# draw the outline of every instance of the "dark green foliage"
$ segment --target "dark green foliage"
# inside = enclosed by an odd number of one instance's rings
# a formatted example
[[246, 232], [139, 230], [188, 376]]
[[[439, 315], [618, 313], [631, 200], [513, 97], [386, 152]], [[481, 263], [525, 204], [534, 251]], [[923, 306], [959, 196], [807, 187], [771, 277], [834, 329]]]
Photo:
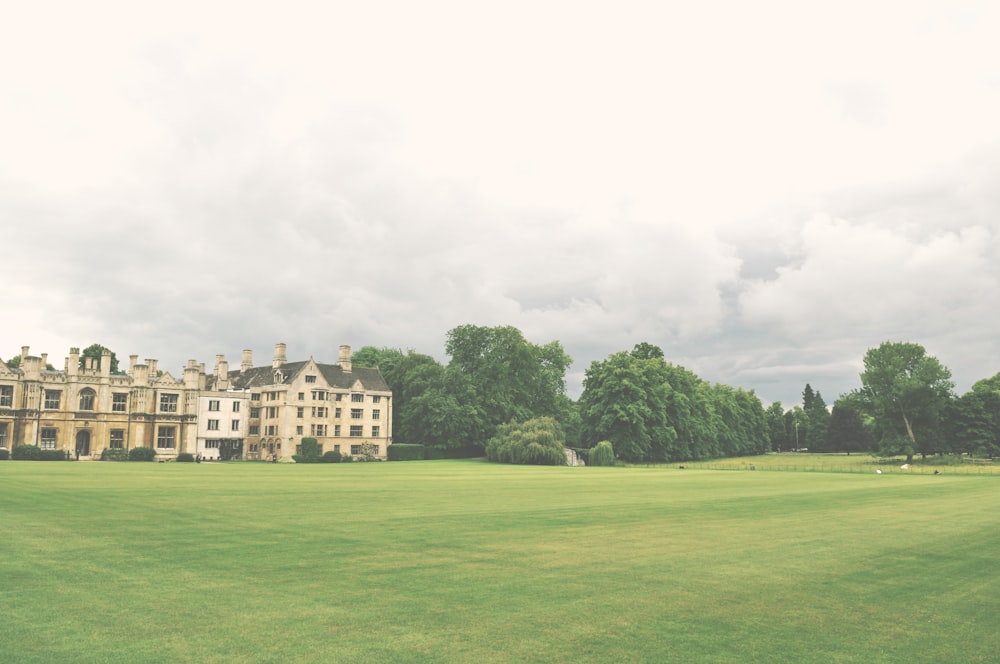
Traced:
[[881, 454], [906, 454], [909, 462], [915, 453], [925, 454], [941, 451], [945, 446], [942, 422], [945, 406], [952, 397], [953, 384], [950, 371], [918, 344], [903, 342], [885, 342], [877, 348], [869, 349], [864, 358], [864, 370], [861, 375], [862, 387], [856, 396], [857, 402], [863, 405], [876, 422], [880, 439], [879, 448]]
[[128, 461], [128, 451], [123, 448], [103, 448], [100, 459], [103, 461]]
[[826, 434], [823, 451], [832, 452], [863, 452], [871, 449], [871, 437], [861, 414], [848, 399], [835, 403]]
[[531, 465], [566, 465], [564, 435], [561, 428], [553, 417], [541, 417], [522, 422], [514, 422], [499, 426], [496, 434], [486, 445], [487, 459], [494, 462]]
[[994, 457], [1000, 455], [1000, 391], [988, 389], [977, 389], [981, 382], [974, 385], [973, 390], [952, 401], [945, 410], [945, 427], [954, 451], [963, 452], [975, 457]]
[[178, 462], [193, 463], [195, 460], [194, 455], [190, 453], [185, 452], [177, 454], [176, 461]]
[[387, 460], [393, 461], [423, 460], [425, 453], [424, 446], [419, 444], [408, 444], [394, 443], [387, 448]]
[[6, 449], [0, 448], [0, 460], [9, 460], [10, 458], [10, 451]]
[[299, 447], [299, 453], [292, 455], [296, 463], [321, 463], [323, 460], [321, 452], [322, 448], [315, 437], [303, 437], [300, 442]]
[[614, 453], [612, 444], [608, 441], [601, 441], [590, 450], [587, 459], [588, 466], [610, 466], [614, 465], [615, 461]]
[[342, 460], [342, 456], [340, 452], [336, 450], [331, 450], [326, 452], [325, 452], [321, 458], [321, 463], [340, 463]]
[[[90, 358], [94, 359], [97, 366], [101, 368], [102, 353], [107, 347], [95, 343], [84, 349], [81, 353], [79, 363], [80, 368], [84, 368], [86, 360]], [[119, 363], [116, 355], [112, 350], [110, 358], [110, 373], [113, 375], [124, 375], [126, 372], [119, 370]]]
[[130, 450], [128, 456], [129, 461], [155, 461], [156, 452], [155, 449], [146, 447], [135, 447]]
[[22, 445], [14, 448], [11, 453], [10, 458], [14, 460], [56, 461], [64, 461], [69, 459], [68, 453], [64, 450], [58, 450], [42, 449], [36, 446], [30, 445]]

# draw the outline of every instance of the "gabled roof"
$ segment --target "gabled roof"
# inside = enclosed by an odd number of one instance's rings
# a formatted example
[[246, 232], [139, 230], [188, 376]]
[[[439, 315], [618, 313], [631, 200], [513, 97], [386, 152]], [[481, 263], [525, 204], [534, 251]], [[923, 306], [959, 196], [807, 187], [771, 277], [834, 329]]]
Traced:
[[[292, 383], [307, 365], [314, 364], [330, 387], [349, 390], [358, 380], [366, 391], [391, 391], [378, 369], [363, 367], [353, 367], [352, 372], [345, 372], [339, 364], [323, 364], [306, 361], [286, 362], [276, 370], [270, 366], [254, 367], [242, 372], [238, 370], [228, 371], [230, 389], [241, 390], [266, 387], [275, 385], [275, 371], [281, 371], [282, 380], [277, 384], [287, 385]], [[206, 390], [216, 389], [217, 380], [215, 376], [210, 375], [206, 377]]]

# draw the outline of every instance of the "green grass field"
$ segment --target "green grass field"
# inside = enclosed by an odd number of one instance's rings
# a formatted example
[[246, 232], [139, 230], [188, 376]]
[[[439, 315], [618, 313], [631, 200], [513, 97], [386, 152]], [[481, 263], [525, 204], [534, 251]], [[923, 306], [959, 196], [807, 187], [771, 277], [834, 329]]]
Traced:
[[703, 469], [510, 467], [473, 460], [329, 465], [74, 463], [0, 461], [0, 662], [903, 662], [1000, 662], [1000, 572], [1000, 479], [988, 475], [808, 472], [724, 472]]

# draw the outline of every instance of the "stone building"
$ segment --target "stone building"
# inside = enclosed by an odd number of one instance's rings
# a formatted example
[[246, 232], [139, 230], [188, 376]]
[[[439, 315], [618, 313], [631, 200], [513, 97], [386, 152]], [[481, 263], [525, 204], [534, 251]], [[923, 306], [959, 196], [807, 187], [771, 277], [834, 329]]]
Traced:
[[31, 356], [27, 346], [22, 348], [19, 368], [13, 370], [0, 362], [0, 448], [30, 445], [66, 451], [72, 458], [99, 459], [104, 449], [154, 448], [159, 460], [171, 460], [184, 451], [208, 459], [270, 459], [297, 454], [303, 437], [315, 437], [324, 451], [336, 450], [346, 455], [386, 458], [391, 439], [392, 393], [377, 369], [352, 367], [350, 346], [340, 346], [337, 364], [323, 364], [312, 360], [287, 362], [285, 344], [278, 343], [270, 366], [253, 367], [252, 351], [244, 351], [240, 369], [230, 371], [225, 358], [218, 354], [212, 375], [206, 375], [204, 365], [189, 359], [181, 379], [159, 372], [156, 360], [148, 359], [142, 365], [131, 355], [127, 375], [110, 374], [111, 353], [107, 350], [100, 359], [82, 358], [78, 348], [71, 348], [63, 371], [47, 370], [47, 355]]
[[48, 369], [47, 355], [32, 356], [24, 345], [17, 370], [0, 363], [0, 447], [12, 448], [19, 445], [35, 445], [43, 449], [65, 450], [72, 458], [99, 458], [105, 448], [153, 447], [159, 457], [172, 458], [180, 452], [194, 450], [198, 394], [204, 383], [204, 370], [190, 361], [180, 381], [167, 373], [159, 374], [156, 360], [148, 359], [141, 365], [133, 354], [127, 375], [111, 375], [111, 351], [105, 351], [100, 359], [84, 358], [82, 365], [79, 348], [71, 348], [62, 371]]
[[207, 377], [206, 389], [215, 393], [240, 393], [248, 396], [246, 434], [244, 441], [244, 454], [247, 459], [268, 459], [289, 456], [298, 453], [303, 436], [316, 438], [323, 452], [338, 451], [345, 455], [386, 458], [391, 439], [391, 421], [392, 393], [377, 368], [352, 367], [350, 346], [340, 346], [337, 364], [320, 363], [313, 360], [287, 362], [285, 343], [277, 343], [270, 366], [253, 367], [252, 351], [244, 349], [240, 370], [223, 371], [224, 359], [218, 356], [215, 375]]

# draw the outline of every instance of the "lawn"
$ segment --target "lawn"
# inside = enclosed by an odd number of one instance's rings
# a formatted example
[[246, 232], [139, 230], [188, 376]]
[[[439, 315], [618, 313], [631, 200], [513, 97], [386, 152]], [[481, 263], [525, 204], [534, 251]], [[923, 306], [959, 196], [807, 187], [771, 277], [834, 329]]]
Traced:
[[0, 461], [0, 662], [994, 662], [1000, 660], [1000, 576], [995, 567], [1000, 544], [1000, 479], [987, 475], [885, 473], [725, 472], [703, 469], [510, 467], [473, 460], [329, 465], [77, 463]]

